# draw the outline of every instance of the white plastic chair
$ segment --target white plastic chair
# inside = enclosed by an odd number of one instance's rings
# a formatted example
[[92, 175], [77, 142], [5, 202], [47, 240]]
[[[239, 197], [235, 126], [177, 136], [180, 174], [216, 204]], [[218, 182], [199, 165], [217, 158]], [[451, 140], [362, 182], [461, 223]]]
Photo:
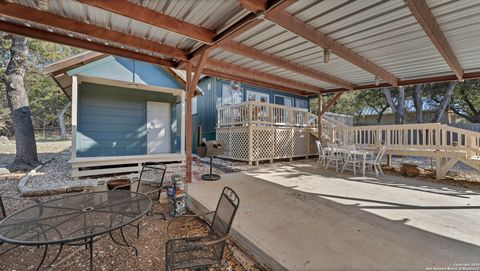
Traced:
[[386, 147], [384, 144], [380, 149], [375, 158], [376, 159], [367, 159], [365, 162], [365, 166], [373, 172], [374, 169], [377, 177], [379, 177], [379, 171], [383, 177], [385, 175], [381, 167], [381, 162], [386, 151]]
[[318, 166], [318, 164], [322, 164], [325, 165], [327, 156], [326, 155], [325, 151], [322, 146], [320, 141], [318, 140], [317, 139], [316, 143], [319, 157], [315, 166]]
[[326, 164], [325, 168], [328, 169], [332, 161], [335, 166], [336, 172], [338, 172], [339, 166], [343, 160], [343, 158], [342, 154], [337, 151], [337, 146], [338, 145], [334, 144], [327, 143], [326, 160]]
[[361, 162], [357, 160], [356, 154], [355, 151], [355, 147], [350, 145], [345, 147], [345, 158], [341, 173], [342, 172], [343, 173], [345, 169], [349, 169], [353, 171], [354, 175], [355, 176], [356, 176], [356, 172], [357, 166], [360, 170], [361, 166]]

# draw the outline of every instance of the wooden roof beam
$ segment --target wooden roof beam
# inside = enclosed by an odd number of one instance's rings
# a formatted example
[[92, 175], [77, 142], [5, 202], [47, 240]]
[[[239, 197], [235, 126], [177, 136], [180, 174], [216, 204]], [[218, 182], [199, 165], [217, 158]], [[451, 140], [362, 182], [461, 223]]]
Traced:
[[201, 27], [155, 11], [125, 0], [106, 1], [102, 0], [79, 0], [80, 2], [130, 18], [151, 25], [164, 29], [204, 43], [211, 44], [216, 33], [208, 29]]
[[[226, 33], [222, 33], [215, 37], [216, 43], [212, 45], [204, 45], [199, 48], [189, 55], [188, 57], [192, 62], [198, 61], [198, 58], [202, 55], [203, 51], [208, 50], [214, 49], [217, 47], [221, 47], [223, 43], [227, 42], [233, 39], [239, 35], [245, 32], [259, 24], [264, 20], [260, 19], [257, 19], [254, 17], [248, 16], [252, 18], [246, 18], [245, 22], [240, 22], [236, 25], [234, 25], [230, 31], [226, 31]], [[185, 69], [187, 61], [181, 61], [177, 67], [177, 68], [181, 69]]]
[[2, 0], [0, 3], [0, 14], [53, 27], [58, 27], [70, 31], [86, 35], [108, 41], [122, 44], [128, 46], [157, 53], [181, 60], [187, 60], [187, 53], [183, 50], [156, 42], [139, 37], [132, 36], [128, 34], [108, 29], [91, 24], [64, 17], [18, 4], [7, 2]]
[[292, 88], [296, 88], [307, 92], [318, 93], [322, 93], [323, 89], [312, 85], [297, 81], [288, 79], [252, 69], [229, 63], [212, 59], [206, 61], [206, 66], [213, 70], [219, 70], [225, 72], [236, 74], [240, 74], [250, 78], [256, 80], [279, 84], [286, 85]]
[[[449, 75], [446, 75], [429, 77], [414, 79], [401, 80], [398, 82], [398, 86], [404, 86], [422, 84], [436, 83], [453, 81], [459, 79], [453, 74]], [[390, 85], [386, 83], [380, 83], [379, 85], [371, 84], [359, 85], [355, 86], [354, 90], [358, 90], [373, 89], [379, 88], [390, 87]], [[463, 76], [464, 80], [476, 79], [480, 79], [480, 72], [476, 72], [464, 73]], [[329, 89], [325, 90], [325, 93], [332, 93], [336, 92], [347, 91], [347, 89], [341, 88], [336, 88], [334, 89]]]
[[282, 68], [310, 77], [315, 79], [342, 87], [348, 89], [352, 90], [354, 86], [350, 83], [344, 80], [316, 70], [287, 61], [281, 58], [241, 44], [231, 41], [229, 41], [222, 44], [222, 49], [229, 51], [233, 53], [241, 55], [264, 62]]
[[[319, 31], [284, 10], [288, 6], [296, 2], [296, 0], [287, 0], [279, 4], [268, 10], [264, 10], [264, 17], [287, 30], [325, 49], [329, 49], [334, 54], [367, 71], [381, 78], [395, 87], [398, 83], [398, 78], [356, 53]], [[242, 0], [243, 6], [253, 12], [258, 12], [258, 10], [262, 8], [262, 5], [253, 0]], [[253, 4], [254, 8], [251, 7]]]
[[374, 64], [365, 58], [347, 48], [341, 44], [292, 15], [284, 11], [278, 11], [280, 12], [269, 13], [265, 15], [266, 18], [299, 36], [325, 49], [329, 49], [334, 54], [367, 71], [376, 76], [378, 76], [395, 87], [398, 83], [398, 78]]
[[453, 50], [447, 40], [436, 20], [428, 5], [425, 0], [404, 0], [407, 6], [420, 25], [423, 29], [434, 45], [450, 67], [456, 76], [459, 81], [463, 81], [463, 75], [464, 71]]
[[278, 90], [289, 93], [300, 95], [306, 95], [306, 93], [297, 89], [288, 87], [284, 85], [279, 85], [264, 81], [258, 80], [254, 80], [248, 77], [244, 77], [238, 74], [230, 72], [226, 72], [205, 68], [202, 73], [205, 75], [236, 81], [261, 87], [273, 89]]
[[174, 67], [175, 63], [171, 61], [152, 56], [134, 52], [129, 50], [114, 47], [87, 41], [41, 30], [4, 22], [0, 22], [0, 31], [11, 33], [38, 39], [81, 48], [98, 52], [125, 57], [138, 60], [170, 67]]

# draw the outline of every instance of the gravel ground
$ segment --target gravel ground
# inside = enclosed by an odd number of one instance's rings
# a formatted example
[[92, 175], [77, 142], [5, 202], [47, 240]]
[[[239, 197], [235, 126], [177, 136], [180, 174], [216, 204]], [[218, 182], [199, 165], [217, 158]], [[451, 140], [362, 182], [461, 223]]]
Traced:
[[[115, 244], [107, 235], [101, 239], [94, 243], [94, 270], [164, 270], [165, 244], [169, 238], [166, 229], [168, 221], [155, 216], [147, 216], [142, 219], [140, 223], [140, 238], [136, 239], [136, 229], [132, 227], [126, 227], [125, 233], [126, 237], [138, 250], [139, 254], [135, 256], [132, 249]], [[43, 248], [29, 247], [18, 247], [11, 251], [6, 253], [0, 257], [0, 270], [35, 270], [42, 256]], [[88, 250], [83, 246], [78, 247], [66, 246], [63, 250], [58, 259], [50, 270], [65, 270], [76, 271], [87, 270], [89, 262]], [[173, 237], [188, 237], [205, 235], [208, 229], [206, 225], [202, 220], [195, 218], [189, 218], [187, 219], [182, 219], [170, 226], [170, 233]], [[220, 265], [214, 266], [209, 270], [236, 270], [240, 271], [244, 270], [243, 268], [232, 255], [231, 243], [229, 243], [224, 253], [224, 258]], [[58, 247], [51, 246], [47, 255], [46, 261], [53, 259], [54, 255], [58, 250]], [[3, 245], [2, 249], [5, 249], [9, 245]], [[165, 209], [167, 207], [163, 206], [161, 208]]]

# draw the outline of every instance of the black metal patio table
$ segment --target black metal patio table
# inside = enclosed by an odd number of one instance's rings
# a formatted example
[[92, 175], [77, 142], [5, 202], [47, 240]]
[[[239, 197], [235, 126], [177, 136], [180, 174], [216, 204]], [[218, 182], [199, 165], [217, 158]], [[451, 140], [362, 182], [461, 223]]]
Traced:
[[[0, 241], [15, 245], [44, 247], [43, 256], [36, 270], [41, 269], [46, 257], [49, 247], [59, 247], [54, 258], [43, 269], [49, 268], [58, 258], [64, 245], [88, 245], [90, 262], [89, 269], [93, 271], [93, 243], [102, 236], [108, 234], [116, 244], [132, 248], [137, 255], [137, 249], [129, 243], [125, 237], [123, 228], [143, 217], [151, 207], [151, 199], [144, 194], [124, 190], [108, 191], [85, 193], [68, 196], [44, 202], [24, 209], [12, 214], [0, 222]], [[116, 237], [113, 233], [118, 229], [120, 237]]]

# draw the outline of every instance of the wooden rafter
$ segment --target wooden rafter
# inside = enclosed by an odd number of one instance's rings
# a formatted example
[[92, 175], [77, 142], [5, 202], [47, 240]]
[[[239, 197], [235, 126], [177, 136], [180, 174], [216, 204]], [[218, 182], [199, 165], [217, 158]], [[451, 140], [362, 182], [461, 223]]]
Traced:
[[356, 53], [319, 31], [292, 15], [284, 11], [277, 11], [279, 12], [269, 13], [264, 16], [273, 22], [303, 38], [325, 49], [329, 49], [334, 54], [367, 71], [381, 78], [395, 87], [398, 83], [398, 78]]
[[325, 82], [339, 86], [348, 89], [353, 89], [353, 85], [346, 81], [327, 74], [319, 71], [296, 64], [292, 62], [287, 61], [281, 58], [241, 44], [231, 41], [229, 41], [222, 44], [222, 48], [230, 52], [248, 57], [260, 61], [304, 75]]
[[68, 31], [79, 33], [111, 42], [120, 43], [124, 45], [157, 53], [181, 60], [187, 60], [187, 53], [183, 50], [153, 41], [138, 37], [133, 36], [119, 31], [111, 30], [101, 27], [50, 13], [21, 5], [8, 2], [2, 0], [0, 3], [0, 14], [20, 19], [53, 27], [59, 27]]
[[[442, 82], [447, 82], [451, 81], [458, 80], [455, 74], [438, 76], [423, 78], [415, 79], [401, 80], [398, 82], [398, 86], [405, 86], [421, 84], [437, 83]], [[389, 87], [390, 85], [386, 83], [380, 83], [379, 85], [371, 84], [359, 85], [355, 86], [354, 90], [360, 90], [380, 88]], [[476, 79], [480, 79], [480, 72], [471, 72], [469, 73], [463, 73], [463, 80]], [[347, 91], [347, 89], [341, 88], [337, 88], [333, 89], [328, 89], [323, 93], [327, 93], [342, 92]]]
[[240, 74], [249, 77], [253, 79], [258, 80], [274, 83], [278, 83], [282, 84], [308, 92], [317, 93], [321, 93], [324, 89], [308, 84], [301, 82], [284, 78], [249, 68], [213, 59], [209, 59], [206, 64], [206, 66], [212, 69], [216, 70], [220, 70], [226, 72]]
[[[222, 34], [221, 40], [217, 37], [214, 39], [218, 40], [216, 44], [212, 45], [203, 45], [187, 57], [193, 62], [198, 61], [198, 58], [202, 55], [203, 51], [208, 50], [212, 50], [233, 39], [239, 35], [245, 32], [254, 27], [263, 21], [259, 19], [253, 19], [250, 21], [246, 22], [237, 28], [235, 28], [227, 34]], [[180, 69], [185, 69], [187, 61], [183, 61], [176, 67]]]
[[201, 42], [209, 44], [213, 42], [213, 39], [216, 33], [208, 29], [200, 27], [178, 19], [135, 4], [126, 0], [105, 1], [103, 0], [79, 0], [80, 2], [124, 16], [173, 32], [183, 35], [183, 36], [197, 40]]
[[203, 70], [203, 74], [206, 75], [221, 78], [223, 79], [236, 81], [257, 86], [262, 87], [268, 88], [295, 94], [302, 95], [306, 95], [307, 93], [299, 90], [295, 88], [291, 88], [284, 85], [275, 84], [257, 79], [253, 79], [249, 77], [245, 77], [237, 73], [229, 72], [225, 72], [206, 68]]
[[[196, 89], [196, 87], [197, 85], [203, 70], [208, 59], [209, 50], [205, 50], [199, 60], [197, 65], [197, 69], [195, 70], [195, 74], [189, 85], [189, 89], [192, 90]], [[193, 91], [192, 96], [193, 98], [193, 93], [196, 91]], [[189, 96], [188, 96], [189, 98], [191, 97]], [[190, 91], [189, 94], [190, 96]]]
[[[398, 82], [398, 78], [356, 53], [319, 31], [299, 19], [290, 13], [284, 11], [285, 8], [297, 1], [293, 0], [287, 0], [277, 5], [270, 9], [263, 10], [265, 18], [271, 21], [289, 31], [325, 49], [329, 49], [334, 54], [371, 73], [380, 77], [392, 85], [396, 86]], [[242, 0], [242, 3], [245, 8], [251, 8], [250, 11], [257, 12], [262, 8], [268, 8], [252, 0]]]
[[442, 31], [429, 7], [425, 0], [404, 0], [407, 6], [432, 42], [457, 77], [458, 80], [463, 81], [463, 75], [464, 71], [454, 52]]
[[46, 66], [41, 70], [43, 74], [50, 74], [54, 76], [61, 74], [69, 70], [106, 57], [109, 55], [105, 54], [91, 51], [89, 52], [83, 53], [67, 59], [50, 64]]
[[344, 94], [344, 92], [340, 92], [336, 94], [335, 95], [331, 100], [330, 100], [328, 104], [324, 107], [323, 108], [319, 114], [319, 116], [321, 116], [329, 110], [334, 104], [338, 99], [339, 98]]
[[76, 47], [103, 53], [120, 56], [170, 67], [174, 67], [175, 63], [171, 61], [152, 56], [142, 54], [131, 51], [101, 44], [95, 43], [58, 34], [31, 28], [21, 26], [14, 24], [4, 22], [0, 22], [0, 31], [16, 34], [39, 39]]

